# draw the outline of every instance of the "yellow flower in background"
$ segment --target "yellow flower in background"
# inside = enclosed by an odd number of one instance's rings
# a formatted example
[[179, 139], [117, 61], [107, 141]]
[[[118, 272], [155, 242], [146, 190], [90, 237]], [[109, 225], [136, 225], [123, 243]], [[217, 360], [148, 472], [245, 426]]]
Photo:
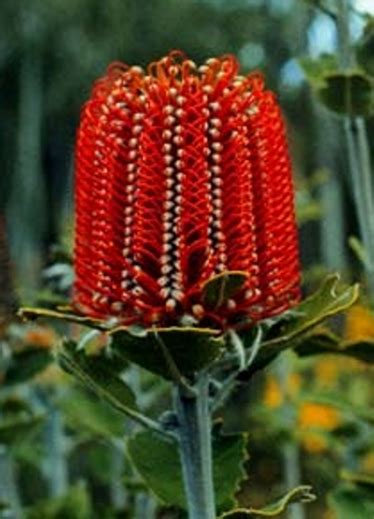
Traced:
[[317, 361], [314, 367], [315, 376], [318, 383], [323, 386], [329, 385], [333, 385], [337, 380], [342, 367], [340, 360], [335, 357], [327, 356], [322, 359]]
[[298, 420], [298, 426], [302, 429], [320, 429], [326, 431], [330, 431], [336, 428], [341, 423], [341, 417], [339, 412], [333, 407], [328, 405], [309, 402], [305, 402], [299, 407]]
[[335, 429], [341, 423], [341, 417], [339, 412], [331, 406], [309, 402], [303, 402], [299, 408], [297, 423], [300, 436], [300, 444], [309, 452], [315, 454], [322, 453], [328, 449], [328, 441], [326, 433]]
[[301, 385], [302, 377], [297, 373], [291, 373], [287, 379], [286, 383], [285, 392], [280, 383], [275, 376], [271, 375], [267, 377], [264, 390], [264, 394], [263, 401], [265, 405], [270, 408], [276, 408], [281, 406], [284, 402], [285, 396], [294, 397], [299, 393]]
[[348, 341], [356, 341], [366, 339], [370, 339], [374, 340], [374, 315], [368, 307], [361, 305], [355, 305], [350, 308], [346, 315], [345, 334], [345, 339]]
[[265, 384], [264, 397], [264, 404], [268, 407], [273, 409], [279, 407], [283, 404], [284, 397], [281, 386], [274, 376], [268, 376]]
[[300, 391], [302, 380], [302, 376], [298, 373], [291, 373], [288, 378], [286, 384], [287, 394], [292, 397], [296, 396]]
[[372, 475], [374, 475], [374, 452], [370, 452], [365, 455], [361, 461], [361, 468], [363, 472]]
[[305, 433], [301, 435], [300, 440], [302, 447], [308, 452], [312, 454], [320, 454], [328, 449], [328, 443], [326, 439], [322, 434], [315, 432], [311, 432], [309, 433]]
[[56, 334], [53, 329], [46, 327], [38, 326], [34, 326], [26, 331], [23, 340], [26, 345], [30, 345], [35, 347], [46, 348], [46, 349], [51, 348], [55, 345], [58, 339]]

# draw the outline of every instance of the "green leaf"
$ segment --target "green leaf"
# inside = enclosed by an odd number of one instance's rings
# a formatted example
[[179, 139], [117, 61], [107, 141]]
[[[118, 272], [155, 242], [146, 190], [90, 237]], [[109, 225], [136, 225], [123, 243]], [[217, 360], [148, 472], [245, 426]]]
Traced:
[[38, 347], [32, 347], [30, 346], [23, 350], [12, 354], [11, 362], [5, 373], [3, 385], [12, 385], [24, 382], [28, 380], [46, 368], [53, 359], [51, 352], [49, 350]]
[[359, 116], [370, 117], [374, 112], [374, 84], [372, 79], [364, 73], [360, 71], [339, 71], [326, 74], [323, 76], [324, 86], [317, 88], [317, 95], [326, 107], [335, 112], [352, 116]]
[[319, 56], [317, 60], [309, 57], [304, 57], [299, 59], [298, 61], [306, 77], [311, 84], [315, 87], [320, 87], [324, 85], [324, 81], [323, 79], [325, 75], [331, 72], [335, 72], [338, 68], [338, 63], [336, 55], [332, 54], [324, 53]]
[[102, 354], [98, 355], [88, 355], [83, 351], [77, 351], [77, 346], [75, 342], [70, 340], [65, 340], [58, 354], [58, 360], [62, 368], [74, 375], [85, 385], [97, 394], [101, 398], [109, 403], [118, 410], [127, 414], [129, 409], [135, 410], [137, 408], [134, 393], [120, 377], [118, 373], [113, 367], [113, 362]]
[[[122, 461], [124, 446], [123, 442], [118, 442], [118, 446], [113, 444], [111, 446], [109, 442], [104, 442], [92, 441], [83, 434], [80, 438], [79, 435], [76, 445], [78, 453], [84, 441], [85, 474], [89, 474], [90, 481], [95, 481], [95, 485], [99, 483], [106, 486], [111, 484], [113, 481], [113, 456], [118, 456], [119, 465], [123, 466]], [[122, 486], [121, 476], [118, 476], [118, 486]], [[126, 474], [129, 472], [128, 467], [124, 467]]]
[[[337, 59], [335, 55], [328, 54], [324, 54], [317, 59], [303, 58], [299, 60], [299, 63], [321, 102], [329, 109], [338, 113], [353, 116], [371, 116], [374, 111], [374, 82], [371, 76], [360, 70], [353, 70], [343, 71], [339, 70]], [[368, 59], [367, 52], [373, 44], [373, 34], [368, 31], [367, 38], [360, 48], [362, 55], [362, 60], [363, 64], [368, 64], [373, 63], [373, 60]]]
[[315, 496], [312, 492], [312, 487], [306, 485], [302, 485], [291, 490], [273, 503], [267, 505], [260, 509], [253, 508], [245, 509], [239, 508], [223, 514], [220, 519], [254, 519], [258, 517], [273, 517], [282, 514], [290, 504], [298, 502], [307, 503], [315, 500]]
[[18, 312], [19, 317], [26, 320], [35, 320], [39, 318], [56, 319], [74, 323], [101, 330], [106, 330], [110, 328], [110, 324], [103, 320], [84, 316], [76, 312], [69, 306], [65, 307], [57, 307], [56, 309], [38, 308], [25, 307], [20, 309]]
[[343, 342], [340, 347], [338, 351], [334, 352], [340, 354], [345, 355], [365, 363], [370, 364], [374, 364], [374, 341], [368, 339], [366, 340], [362, 340], [355, 342]]
[[345, 470], [341, 474], [342, 479], [357, 486], [362, 487], [369, 490], [373, 493], [373, 499], [374, 497], [374, 475], [371, 475], [363, 473], [357, 473]]
[[364, 488], [351, 485], [341, 485], [328, 495], [328, 501], [331, 507], [336, 514], [337, 519], [372, 519], [374, 516], [374, 491], [369, 489]]
[[219, 429], [213, 437], [213, 474], [217, 505], [220, 510], [236, 505], [235, 493], [239, 490], [240, 485], [246, 478], [246, 472], [244, 468], [244, 464], [249, 458], [246, 448], [247, 438], [247, 434], [235, 434], [229, 435], [219, 434]]
[[340, 282], [340, 278], [338, 274], [334, 274], [327, 277], [319, 289], [312, 295], [300, 303], [294, 310], [293, 314], [294, 318], [289, 320], [285, 323], [281, 333], [281, 337], [277, 338], [276, 341], [288, 341], [298, 337], [325, 320], [348, 309], [357, 301], [359, 294], [359, 288], [358, 284], [348, 286]]
[[242, 289], [248, 278], [248, 274], [246, 272], [238, 271], [225, 271], [209, 279], [204, 285], [202, 291], [202, 298], [205, 306], [212, 308], [217, 308], [223, 305], [240, 290]]
[[[247, 379], [256, 371], [265, 367], [277, 357], [284, 349], [295, 348], [300, 342], [301, 338], [322, 322], [331, 317], [346, 310], [357, 301], [359, 294], [359, 289], [358, 285], [348, 286], [340, 283], [339, 275], [335, 274], [327, 277], [319, 289], [314, 294], [307, 298], [294, 308], [291, 314], [280, 320], [269, 332], [272, 336], [267, 338], [263, 343], [256, 358], [248, 370], [242, 372], [239, 378], [243, 380]], [[244, 344], [250, 344], [251, 338], [250, 333], [244, 333], [242, 337]]]
[[[162, 502], [182, 508], [186, 507], [181, 468], [178, 449], [175, 442], [166, 440], [151, 432], [140, 432], [127, 441], [127, 451], [130, 458], [140, 475], [148, 486]], [[232, 507], [234, 495], [238, 488], [239, 483], [244, 479], [245, 475], [243, 464], [247, 457], [245, 449], [246, 439], [245, 435], [233, 435], [225, 436], [216, 434], [213, 441], [214, 482], [218, 509], [226, 506], [229, 502]]]
[[364, 246], [360, 240], [355, 236], [350, 236], [352, 237], [349, 237], [348, 243], [351, 249], [357, 258], [364, 266], [369, 267], [370, 263], [367, 252]]
[[298, 502], [304, 503], [308, 503], [314, 501], [316, 497], [312, 492], [312, 487], [308, 485], [301, 485], [291, 490], [275, 502], [268, 505], [260, 509], [251, 509], [252, 513], [256, 516], [265, 517], [272, 517], [280, 514], [284, 512], [290, 504]]
[[336, 351], [339, 346], [340, 338], [328, 329], [326, 328], [321, 328], [308, 334], [301, 339], [295, 347], [294, 350], [300, 357], [315, 355], [324, 354]]
[[130, 459], [136, 468], [139, 474], [144, 480], [146, 484], [162, 502], [184, 508], [186, 507], [179, 455], [177, 446], [175, 442], [162, 439], [157, 435], [150, 432], [141, 432], [127, 440], [127, 452]]
[[2, 399], [0, 403], [0, 414], [2, 417], [9, 416], [14, 416], [18, 415], [19, 416], [22, 414], [31, 416], [33, 412], [29, 402], [15, 394], [11, 394], [6, 398]]
[[5, 501], [0, 498], [0, 512], [2, 512], [6, 510], [9, 510], [11, 506], [10, 507], [10, 503]]
[[70, 490], [70, 492], [64, 496], [58, 498], [45, 501], [27, 510], [25, 514], [25, 519], [79, 519], [92, 519], [92, 509], [88, 493], [84, 484], [79, 484]]
[[369, 340], [361, 340], [357, 342], [344, 342], [339, 339], [339, 337], [335, 336], [328, 331], [320, 331], [307, 337], [293, 349], [300, 357], [304, 357], [323, 354], [330, 354], [346, 356], [368, 364], [374, 364], [374, 341]]
[[162, 345], [165, 346], [181, 374], [188, 375], [207, 366], [220, 355], [224, 345], [223, 337], [215, 330], [183, 327], [171, 327], [167, 328], [150, 329], [145, 337], [141, 336], [135, 336], [126, 329], [119, 328], [108, 333], [112, 339], [111, 346], [114, 352], [127, 360], [135, 363], [146, 369], [167, 379], [171, 380], [172, 376], [168, 362], [164, 355]]
[[25, 441], [38, 430], [44, 421], [44, 416], [41, 415], [37, 416], [31, 416], [24, 415], [20, 416], [2, 418], [0, 422], [0, 444], [13, 445]]
[[83, 429], [88, 431], [97, 436], [110, 438], [114, 436], [121, 437], [124, 433], [124, 429], [123, 416], [110, 407], [103, 405], [101, 401], [96, 401], [86, 395], [82, 391], [74, 390], [68, 392], [64, 399], [59, 399], [59, 406], [63, 411], [68, 424], [80, 430]]
[[322, 207], [320, 203], [314, 200], [307, 201], [301, 203], [297, 205], [296, 211], [297, 215], [297, 221], [300, 226], [308, 222], [313, 221], [320, 220], [323, 215]]

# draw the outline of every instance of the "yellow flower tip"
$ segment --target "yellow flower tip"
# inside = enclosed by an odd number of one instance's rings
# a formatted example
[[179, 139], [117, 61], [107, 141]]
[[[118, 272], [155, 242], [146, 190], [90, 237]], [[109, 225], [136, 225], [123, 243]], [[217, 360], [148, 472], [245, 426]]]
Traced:
[[367, 339], [371, 339], [374, 340], [374, 315], [368, 307], [357, 304], [352, 307], [348, 312], [346, 317], [345, 330], [344, 336], [347, 341], [355, 341]]
[[320, 454], [324, 452], [328, 449], [328, 444], [325, 437], [320, 434], [315, 432], [309, 433], [301, 436], [301, 444], [304, 449], [308, 452], [312, 454]]
[[334, 408], [332, 406], [308, 402], [304, 402], [299, 408], [298, 419], [298, 426], [302, 429], [311, 429], [315, 428], [327, 431], [332, 431], [340, 424], [341, 420], [340, 413]]
[[284, 399], [280, 385], [275, 377], [269, 376], [266, 381], [263, 400], [265, 405], [266, 406], [273, 409], [281, 406]]

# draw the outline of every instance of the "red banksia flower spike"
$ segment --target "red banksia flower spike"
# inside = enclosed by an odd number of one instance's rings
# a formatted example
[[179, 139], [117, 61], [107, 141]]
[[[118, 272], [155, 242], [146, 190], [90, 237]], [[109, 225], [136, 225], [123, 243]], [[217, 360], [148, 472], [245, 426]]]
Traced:
[[[239, 65], [233, 55], [210, 59], [199, 68], [180, 51], [174, 51], [167, 56], [148, 66], [146, 74], [141, 68], [115, 63], [108, 68], [106, 75], [95, 83], [90, 99], [83, 107], [76, 145], [75, 176], [76, 223], [74, 300], [77, 309], [86, 314], [103, 318], [115, 316], [124, 324], [133, 323], [169, 325], [179, 323], [184, 314], [194, 315], [198, 320], [208, 318], [225, 328], [241, 314], [255, 320], [279, 313], [299, 300], [299, 272], [297, 234], [294, 215], [292, 178], [283, 120], [274, 96], [265, 89], [262, 75], [238, 76]], [[247, 273], [247, 280], [242, 290], [219, 308], [206, 308], [202, 295], [203, 286], [211, 277], [226, 271], [241, 271]]]

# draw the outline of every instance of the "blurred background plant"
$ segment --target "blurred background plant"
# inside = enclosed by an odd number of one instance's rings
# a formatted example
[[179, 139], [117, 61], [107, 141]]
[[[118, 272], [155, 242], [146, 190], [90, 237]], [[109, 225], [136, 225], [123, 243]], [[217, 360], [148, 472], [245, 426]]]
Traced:
[[[1, 155], [3, 159], [0, 180], [0, 505], [0, 517], [83, 518], [100, 517], [175, 518], [184, 516], [175, 503], [158, 502], [122, 455], [123, 435], [135, 430], [122, 416], [73, 383], [54, 365], [52, 351], [58, 336], [68, 333], [78, 337], [83, 333], [79, 326], [22, 323], [13, 316], [18, 300], [47, 307], [67, 302], [72, 279], [72, 152], [79, 111], [91, 85], [111, 61], [120, 60], [133, 64], [145, 64], [178, 47], [199, 62], [213, 55], [231, 52], [239, 57], [244, 71], [261, 68], [271, 89], [277, 91], [287, 119], [297, 187], [296, 205], [299, 220], [305, 295], [313, 291], [327, 272], [339, 270], [346, 281], [361, 280], [364, 288], [361, 302], [312, 338], [310, 347], [323, 349], [340, 335], [345, 345], [360, 344], [366, 361], [373, 362], [374, 334], [374, 274], [373, 147], [368, 136], [373, 134], [374, 93], [374, 9], [371, 0], [155, 0], [151, 2], [135, 0], [2, 0], [0, 23]], [[262, 503], [265, 489], [272, 487], [275, 498], [288, 485], [311, 482], [319, 498], [312, 506], [293, 505], [286, 514], [293, 519], [370, 519], [374, 516], [373, 393], [367, 364], [324, 356], [298, 358], [290, 352], [266, 373], [254, 377], [249, 386], [240, 387], [231, 399], [226, 418], [230, 431], [248, 431], [250, 459], [246, 463], [250, 477], [237, 494], [241, 504]], [[144, 408], [156, 416], [168, 396], [163, 384], [154, 376], [129, 365], [123, 376], [132, 384]]]

